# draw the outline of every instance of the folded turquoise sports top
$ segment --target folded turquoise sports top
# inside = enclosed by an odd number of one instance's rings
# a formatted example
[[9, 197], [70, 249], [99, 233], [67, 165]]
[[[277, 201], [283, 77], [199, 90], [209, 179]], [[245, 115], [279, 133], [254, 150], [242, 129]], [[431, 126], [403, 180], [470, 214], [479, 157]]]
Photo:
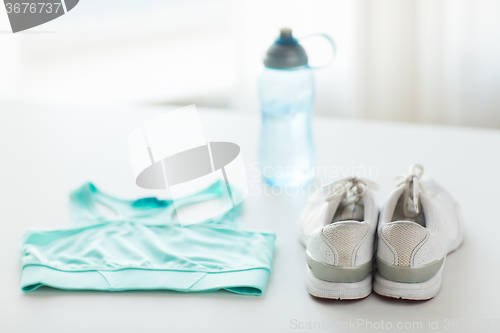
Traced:
[[[43, 286], [72, 290], [94, 290], [111, 291], [164, 289], [188, 292], [212, 291], [222, 289], [245, 295], [259, 295], [264, 292], [271, 269], [275, 238], [274, 234], [247, 230], [241, 223], [241, 204], [222, 216], [204, 223], [181, 227], [174, 219], [175, 209], [172, 201], [145, 198], [133, 201], [118, 199], [101, 192], [89, 182], [71, 194], [72, 220], [68, 228], [48, 231], [30, 230], [25, 233], [22, 246], [22, 291], [29, 292]], [[215, 198], [220, 195], [220, 184], [216, 183], [206, 190], [185, 199], [184, 204]], [[103, 208], [110, 213], [105, 214]]]

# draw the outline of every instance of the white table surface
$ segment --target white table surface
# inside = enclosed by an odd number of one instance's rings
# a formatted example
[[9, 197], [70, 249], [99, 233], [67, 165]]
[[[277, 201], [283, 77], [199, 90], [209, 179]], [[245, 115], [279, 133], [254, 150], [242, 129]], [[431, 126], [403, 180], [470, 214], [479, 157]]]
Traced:
[[[256, 161], [259, 115], [199, 109], [207, 140], [236, 142], [241, 147], [249, 176], [250, 192], [245, 202], [244, 221], [249, 228], [273, 230], [277, 235], [273, 269], [265, 294], [259, 297], [242, 296], [223, 291], [191, 294], [165, 291], [103, 292], [72, 292], [43, 288], [28, 294], [21, 293], [20, 240], [27, 228], [62, 228], [69, 219], [68, 198], [70, 191], [90, 180], [107, 193], [128, 198], [166, 194], [159, 191], [144, 190], [135, 186], [129, 161], [127, 141], [129, 132], [142, 122], [169, 109], [158, 107], [106, 106], [46, 106], [6, 104], [0, 106], [0, 332], [266, 332], [311, 331], [307, 325], [316, 325], [319, 331], [344, 331], [334, 327], [340, 323], [349, 331], [369, 331], [369, 324], [353, 328], [348, 322], [370, 322], [373, 328], [382, 325], [421, 322], [423, 327], [414, 331], [427, 331], [429, 322], [437, 323], [443, 331], [448, 320], [456, 320], [461, 332], [479, 331], [500, 318], [500, 230], [498, 186], [500, 182], [500, 131], [319, 118], [315, 118], [314, 129], [319, 165], [328, 166], [331, 176], [371, 167], [373, 179], [382, 186], [377, 195], [380, 205], [395, 185], [393, 177], [406, 171], [411, 163], [418, 162], [425, 166], [425, 174], [434, 177], [451, 192], [461, 204], [466, 223], [466, 238], [462, 247], [447, 258], [441, 292], [431, 301], [413, 302], [386, 299], [373, 294], [361, 301], [323, 301], [312, 298], [306, 291], [304, 250], [297, 238], [295, 224], [306, 198], [305, 194], [266, 194], [252, 170], [252, 163]], [[490, 331], [500, 331], [498, 322]]]

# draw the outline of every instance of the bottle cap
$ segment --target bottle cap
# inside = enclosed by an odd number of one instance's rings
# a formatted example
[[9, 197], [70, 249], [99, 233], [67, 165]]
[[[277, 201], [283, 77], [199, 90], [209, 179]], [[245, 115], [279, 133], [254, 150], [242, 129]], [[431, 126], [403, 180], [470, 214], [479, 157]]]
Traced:
[[308, 60], [307, 55], [304, 49], [292, 35], [292, 30], [288, 28], [284, 28], [280, 30], [280, 35], [273, 44], [269, 48], [264, 59], [264, 65], [269, 68], [280, 69], [285, 69], [299, 67], [307, 65]]

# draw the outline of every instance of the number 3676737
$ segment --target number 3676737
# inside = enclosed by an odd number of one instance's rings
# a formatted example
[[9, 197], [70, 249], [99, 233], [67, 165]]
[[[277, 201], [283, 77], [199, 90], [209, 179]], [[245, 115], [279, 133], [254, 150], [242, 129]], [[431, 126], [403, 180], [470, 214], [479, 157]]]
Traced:
[[54, 3], [46, 2], [37, 3], [31, 2], [33, 3], [6, 3], [5, 6], [8, 14], [14, 13], [18, 14], [19, 13], [27, 14], [44, 13], [58, 13], [61, 9], [61, 3]]

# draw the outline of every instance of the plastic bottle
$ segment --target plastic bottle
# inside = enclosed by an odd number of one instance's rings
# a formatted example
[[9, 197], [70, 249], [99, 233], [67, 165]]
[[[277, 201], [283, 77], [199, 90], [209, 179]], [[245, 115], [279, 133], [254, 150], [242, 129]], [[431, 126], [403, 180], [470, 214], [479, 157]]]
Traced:
[[[280, 36], [268, 50], [264, 62], [264, 68], [259, 79], [259, 95], [262, 118], [259, 153], [260, 170], [264, 181], [271, 185], [276, 185], [281, 187], [290, 186], [294, 187], [306, 184], [314, 178], [315, 154], [311, 124], [312, 113], [314, 104], [314, 80], [312, 68], [308, 66], [308, 58], [304, 49], [293, 36], [290, 29], [285, 28], [280, 30]], [[334, 43], [327, 35], [320, 35], [330, 40], [335, 51]]]

